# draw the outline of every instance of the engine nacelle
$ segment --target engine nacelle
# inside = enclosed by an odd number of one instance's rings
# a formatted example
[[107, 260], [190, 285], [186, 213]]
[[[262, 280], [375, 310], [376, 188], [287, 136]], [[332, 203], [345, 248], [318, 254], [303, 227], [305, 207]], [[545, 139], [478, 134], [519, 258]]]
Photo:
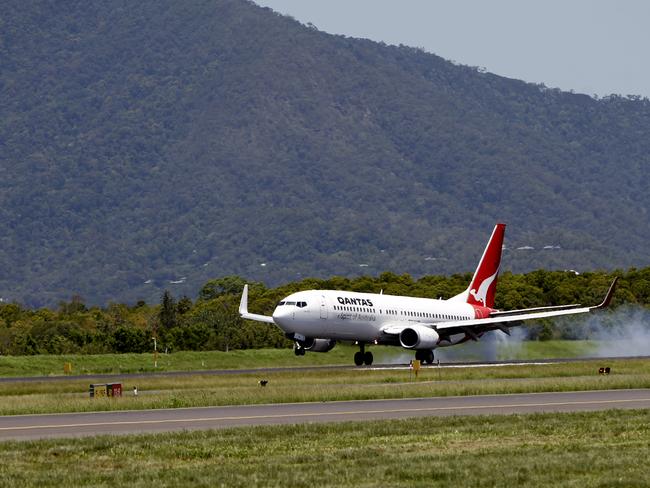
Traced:
[[410, 349], [433, 349], [438, 345], [439, 335], [435, 330], [427, 327], [415, 325], [402, 330], [399, 336], [399, 340], [402, 347]]
[[313, 352], [327, 352], [334, 348], [336, 341], [332, 339], [321, 339], [307, 338], [304, 342], [304, 349]]

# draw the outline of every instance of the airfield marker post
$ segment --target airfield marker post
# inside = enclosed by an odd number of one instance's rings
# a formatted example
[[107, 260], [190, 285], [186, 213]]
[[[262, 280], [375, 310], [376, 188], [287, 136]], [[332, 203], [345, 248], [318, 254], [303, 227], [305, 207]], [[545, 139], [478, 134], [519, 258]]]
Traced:
[[417, 379], [419, 371], [420, 371], [421, 364], [420, 360], [416, 360], [418, 359], [412, 361], [412, 369], [415, 374], [415, 378]]

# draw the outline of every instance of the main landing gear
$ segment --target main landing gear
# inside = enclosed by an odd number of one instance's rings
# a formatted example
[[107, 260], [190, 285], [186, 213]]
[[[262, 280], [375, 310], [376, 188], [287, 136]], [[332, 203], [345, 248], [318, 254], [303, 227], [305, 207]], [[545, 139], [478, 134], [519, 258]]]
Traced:
[[302, 344], [298, 342], [295, 342], [294, 348], [294, 352], [296, 356], [304, 356], [306, 351]]
[[415, 359], [420, 361], [421, 363], [432, 364], [433, 364], [434, 360], [434, 355], [433, 350], [417, 350], [416, 352]]
[[370, 366], [373, 361], [373, 354], [369, 351], [365, 351], [365, 344], [359, 343], [360, 351], [354, 354], [354, 361], [355, 365], [360, 366], [364, 364]]

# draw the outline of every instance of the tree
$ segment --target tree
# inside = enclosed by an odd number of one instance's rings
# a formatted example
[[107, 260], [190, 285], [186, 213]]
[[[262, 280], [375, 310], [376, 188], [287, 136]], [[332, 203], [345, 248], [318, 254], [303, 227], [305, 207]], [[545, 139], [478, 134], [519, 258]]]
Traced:
[[72, 314], [86, 311], [86, 307], [83, 298], [79, 295], [73, 295], [70, 302], [61, 301], [59, 304], [59, 308], [62, 313], [67, 314]]
[[163, 331], [173, 329], [177, 324], [177, 309], [175, 301], [169, 290], [165, 290], [162, 296], [159, 314], [159, 320]]
[[235, 295], [241, 293], [246, 283], [244, 279], [238, 276], [228, 276], [208, 281], [201, 289], [199, 293], [199, 299], [204, 300], [211, 300], [219, 297], [223, 295], [231, 294]]
[[188, 297], [184, 295], [179, 300], [176, 307], [178, 315], [185, 315], [192, 307], [192, 300]]

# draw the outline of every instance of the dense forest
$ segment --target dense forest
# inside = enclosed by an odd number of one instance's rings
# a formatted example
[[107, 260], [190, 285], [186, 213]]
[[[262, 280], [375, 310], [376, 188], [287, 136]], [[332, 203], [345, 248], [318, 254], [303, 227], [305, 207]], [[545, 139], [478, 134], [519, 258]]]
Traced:
[[[154, 305], [140, 302], [132, 306], [114, 303], [104, 308], [86, 306], [80, 296], [61, 302], [56, 310], [26, 308], [14, 303], [0, 305], [0, 354], [7, 355], [58, 354], [67, 353], [144, 352], [152, 350], [152, 338], [156, 338], [161, 351], [198, 350], [223, 350], [271, 347], [291, 347], [292, 343], [284, 337], [280, 329], [268, 324], [242, 320], [238, 313], [239, 298], [245, 281], [236, 275], [208, 281], [200, 290], [198, 299], [194, 301], [187, 297], [175, 297], [168, 291], [164, 292], [159, 303]], [[621, 278], [611, 306], [615, 309], [623, 305], [650, 307], [650, 268], [612, 273], [601, 272], [585, 273], [536, 271], [525, 274], [504, 273], [499, 279], [496, 307], [508, 309], [575, 303], [594, 305], [600, 302], [614, 275]], [[269, 289], [261, 283], [251, 284], [249, 306], [251, 312], [270, 315], [279, 300], [293, 292], [309, 289], [342, 289], [364, 292], [437, 298], [449, 298], [464, 290], [471, 277], [469, 273], [444, 276], [428, 275], [415, 280], [407, 274], [398, 275], [386, 271], [377, 277], [362, 276], [355, 278], [308, 279]], [[574, 339], [590, 337], [589, 322], [583, 316], [555, 321], [543, 320], [525, 325], [529, 338], [540, 340], [556, 338]]]
[[73, 0], [65, 2], [5, 0], [0, 27], [0, 300], [50, 308], [77, 293], [85, 298], [84, 317], [99, 316], [108, 329], [118, 327], [122, 316], [144, 320], [151, 307], [94, 309], [111, 301], [157, 303], [165, 288], [176, 296], [190, 295], [213, 276], [241, 275], [272, 286], [308, 277], [375, 275], [387, 271], [419, 276], [471, 272], [496, 220], [509, 223], [503, 267], [517, 273], [539, 268], [583, 271], [647, 266], [650, 261], [650, 191], [650, 101], [632, 96], [614, 95], [600, 99], [497, 76], [472, 67], [457, 65], [419, 49], [327, 34], [244, 0], [218, 0], [111, 2]]

